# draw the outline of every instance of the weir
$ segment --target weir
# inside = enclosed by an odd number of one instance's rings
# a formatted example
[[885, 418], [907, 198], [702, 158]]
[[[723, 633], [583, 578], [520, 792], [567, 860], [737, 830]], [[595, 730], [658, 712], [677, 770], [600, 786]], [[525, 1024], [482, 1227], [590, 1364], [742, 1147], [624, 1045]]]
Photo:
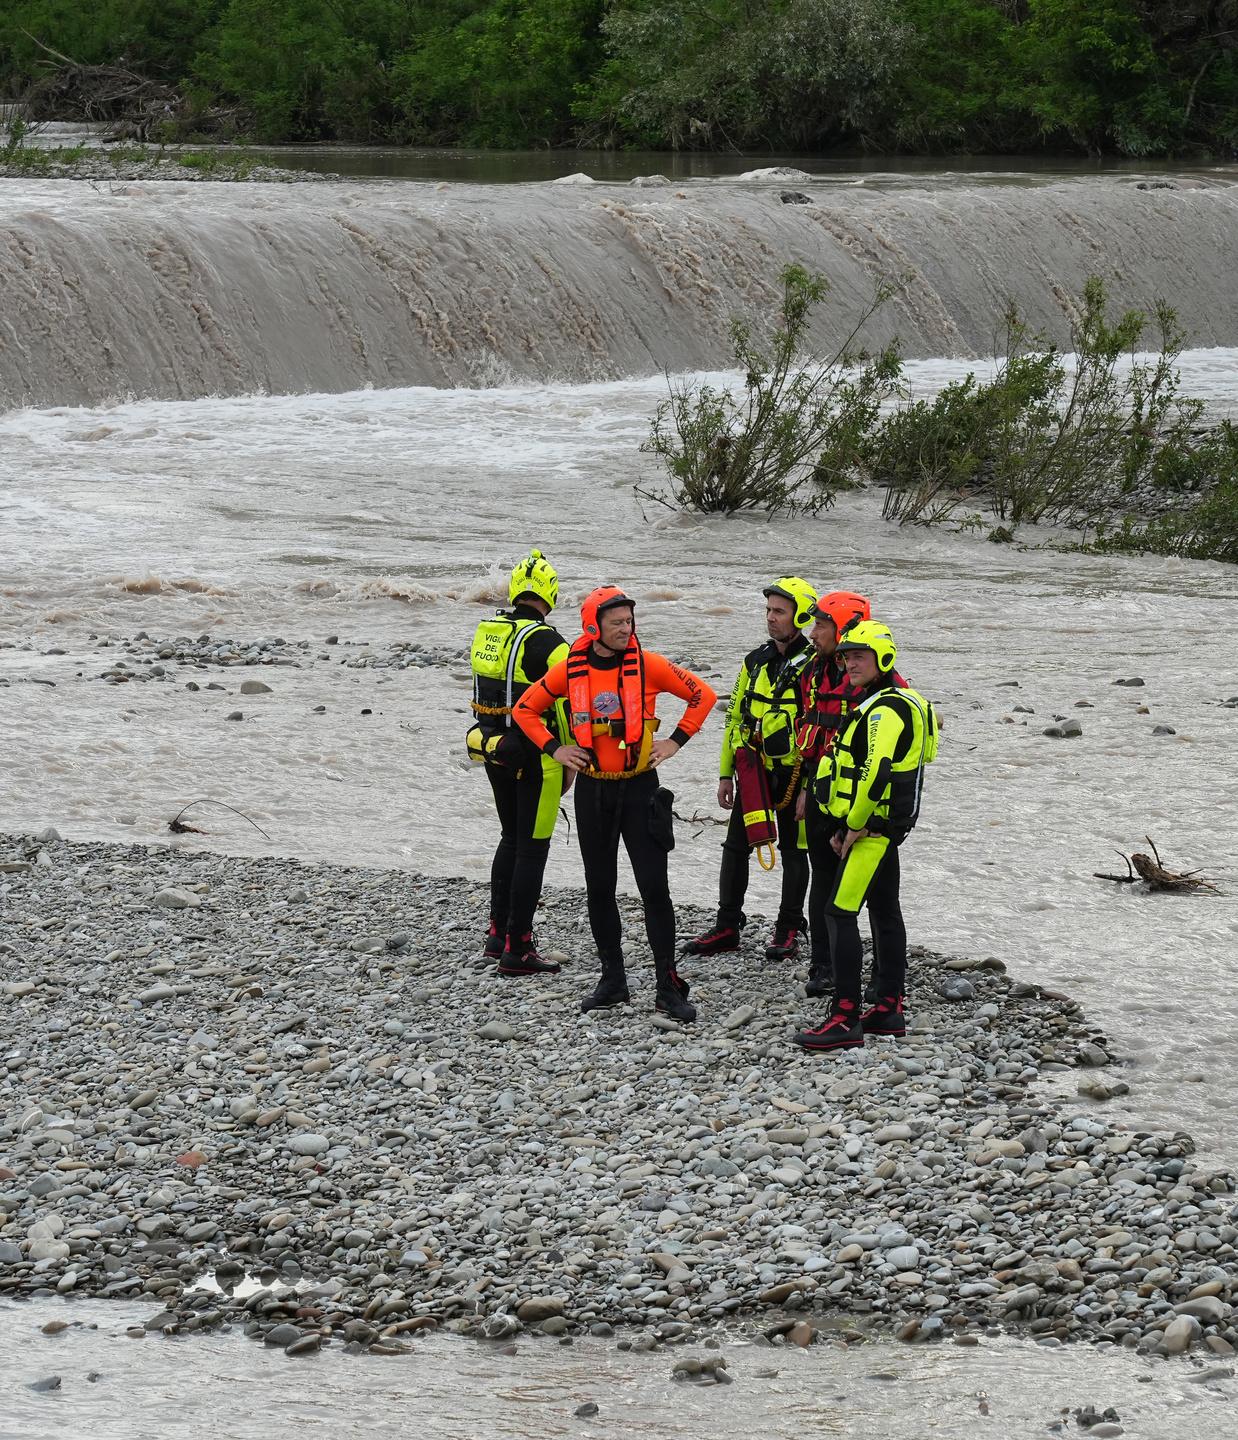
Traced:
[[1014, 299], [1034, 327], [1065, 343], [1071, 305], [1089, 273], [1106, 278], [1116, 303], [1146, 305], [1160, 294], [1176, 307], [1193, 346], [1238, 343], [1238, 187], [1183, 178], [1171, 188], [1140, 189], [1133, 178], [872, 191], [862, 186], [807, 186], [811, 204], [783, 204], [779, 186], [702, 181], [644, 191], [623, 185], [437, 186], [413, 183], [240, 185], [145, 182], [93, 187], [66, 181], [8, 181], [0, 192], [0, 407], [99, 404], [126, 397], [163, 399], [259, 393], [343, 392], [370, 386], [481, 386], [523, 381], [584, 382], [727, 366], [729, 316], [770, 314], [781, 266], [792, 260], [827, 274], [835, 291], [817, 318], [815, 339], [824, 348], [842, 337], [882, 279], [905, 282], [863, 335], [869, 346], [897, 337], [908, 357], [991, 354], [1007, 299]]

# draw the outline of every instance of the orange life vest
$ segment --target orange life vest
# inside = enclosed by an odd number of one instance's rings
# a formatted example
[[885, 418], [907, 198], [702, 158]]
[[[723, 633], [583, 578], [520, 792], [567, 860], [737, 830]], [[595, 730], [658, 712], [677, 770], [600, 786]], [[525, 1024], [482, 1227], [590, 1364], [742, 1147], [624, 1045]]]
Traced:
[[567, 659], [567, 695], [570, 725], [575, 742], [583, 748], [592, 750], [596, 723], [606, 728], [604, 732], [622, 738], [627, 747], [639, 747], [645, 732], [644, 664], [640, 645], [633, 632], [622, 659], [619, 675], [619, 692], [623, 718], [600, 717], [595, 721], [589, 673], [589, 654], [593, 641], [587, 634], [574, 641]]

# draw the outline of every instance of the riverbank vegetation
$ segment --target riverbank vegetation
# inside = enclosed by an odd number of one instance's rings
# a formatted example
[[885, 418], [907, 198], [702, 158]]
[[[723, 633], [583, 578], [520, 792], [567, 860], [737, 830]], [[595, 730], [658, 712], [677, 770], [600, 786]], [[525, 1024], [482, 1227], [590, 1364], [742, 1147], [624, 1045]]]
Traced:
[[129, 127], [128, 139], [245, 138], [263, 142], [327, 140], [524, 147], [559, 144], [819, 152], [843, 148], [920, 154], [1072, 152], [1092, 156], [1233, 155], [1238, 147], [1238, 27], [1232, 0], [425, 0], [399, 0], [192, 0], [11, 0], [0, 17], [0, 93], [27, 98], [31, 118], [98, 119]]
[[1009, 542], [1020, 526], [1050, 521], [1084, 529], [1088, 548], [1104, 551], [1144, 551], [1238, 562], [1238, 426], [1205, 424], [1205, 402], [1183, 394], [1177, 363], [1186, 339], [1170, 306], [1158, 300], [1149, 312], [1131, 309], [1114, 315], [1102, 280], [1089, 277], [1073, 306], [1070, 352], [1063, 353], [1031, 332], [1012, 306], [1005, 313], [1003, 346], [991, 365], [943, 388], [932, 400], [913, 400], [907, 393], [896, 346], [868, 356], [856, 348], [864, 323], [894, 292], [883, 288], [834, 354], [824, 360], [804, 354], [809, 316], [829, 294], [826, 279], [789, 265], [779, 306], [763, 328], [749, 319], [731, 322], [734, 368], [744, 379], [733, 391], [691, 380], [672, 380], [643, 448], [664, 466], [664, 479], [640, 486], [641, 495], [683, 509], [706, 513], [817, 511], [829, 507], [840, 490], [868, 484], [885, 489], [883, 516], [900, 523], [932, 525], [948, 521], [987, 529], [991, 540]]

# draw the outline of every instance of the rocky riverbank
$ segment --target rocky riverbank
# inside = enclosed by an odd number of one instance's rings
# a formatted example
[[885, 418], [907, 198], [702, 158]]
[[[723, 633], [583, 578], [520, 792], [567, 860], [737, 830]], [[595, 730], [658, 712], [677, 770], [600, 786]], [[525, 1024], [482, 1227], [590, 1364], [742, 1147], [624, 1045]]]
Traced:
[[[654, 1017], [649, 959], [633, 905], [625, 903], [635, 1004], [621, 1011], [581, 1017], [575, 1006], [594, 971], [580, 893], [549, 894], [539, 922], [546, 946], [565, 952], [564, 974], [545, 981], [502, 981], [475, 961], [487, 900], [479, 883], [184, 851], [67, 843], [53, 836], [0, 838], [0, 1295], [96, 1295], [152, 1302], [145, 1330], [178, 1333], [233, 1324], [299, 1355], [330, 1341], [383, 1351], [435, 1326], [502, 1339], [525, 1328], [560, 1336], [637, 1326], [636, 1347], [686, 1339], [721, 1321], [750, 1318], [776, 1341], [851, 1340], [876, 1328], [909, 1341], [975, 1343], [998, 1326], [1017, 1326], [1049, 1345], [1082, 1339], [1168, 1355], [1199, 1345], [1226, 1356], [1237, 1346], [1234, 1179], [1192, 1162], [1190, 1137], [1125, 1130], [1106, 1120], [1102, 1099], [1116, 1091], [1106, 1043], [1069, 999], [1007, 977], [1000, 963], [915, 954], [910, 981], [911, 1035], [835, 1058], [802, 1055], [789, 1036], [818, 1013], [797, 975], [746, 954], [697, 964], [690, 976], [702, 1019], [686, 1030]], [[1066, 1102], [1049, 1097], [1046, 1076], [1080, 1093]], [[682, 910], [685, 930], [708, 917]]]
[[94, 146], [77, 146], [69, 148], [53, 149], [26, 148], [8, 153], [0, 162], [0, 178], [38, 178], [65, 179], [95, 183], [159, 180], [278, 183], [331, 181], [342, 178], [330, 174], [264, 165], [242, 153], [233, 155], [217, 150], [204, 151], [148, 150], [138, 147], [99, 148]]

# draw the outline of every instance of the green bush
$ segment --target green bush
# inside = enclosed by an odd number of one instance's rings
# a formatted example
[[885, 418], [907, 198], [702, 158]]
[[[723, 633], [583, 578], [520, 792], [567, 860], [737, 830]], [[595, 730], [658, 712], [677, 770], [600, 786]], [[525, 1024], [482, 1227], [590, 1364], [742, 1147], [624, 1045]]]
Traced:
[[742, 396], [698, 382], [670, 383], [670, 397], [658, 407], [644, 451], [657, 455], [667, 471], [668, 488], [637, 487], [640, 494], [674, 508], [708, 513], [817, 511], [829, 507], [837, 489], [850, 482], [862, 441], [877, 420], [881, 403], [895, 390], [902, 364], [893, 346], [871, 358], [852, 349], [863, 325], [892, 292], [883, 287], [833, 355], [826, 359], [801, 359], [811, 310], [826, 297], [828, 281], [793, 264], [782, 271], [783, 292], [776, 324], [769, 335], [758, 341], [749, 322], [735, 318], [730, 327], [735, 366], [745, 376]]
[[995, 516], [1011, 526], [1048, 520], [1090, 524], [1142, 491], [1167, 482], [1173, 463], [1167, 457], [1189, 449], [1204, 404], [1182, 396], [1176, 364], [1184, 339], [1171, 308], [1158, 300], [1150, 315], [1133, 309], [1109, 320], [1106, 286], [1095, 276], [1086, 282], [1072, 326], [1072, 358], [1036, 341], [1012, 307], [1006, 315], [1006, 347], [991, 381], [980, 383], [973, 376], [944, 390], [937, 398], [892, 415], [870, 438], [865, 454], [873, 477], [888, 488], [884, 513], [901, 521], [931, 523], [945, 518], [964, 495], [980, 493]]
[[1206, 432], [1189, 447], [1167, 449], [1158, 457], [1157, 482], [1170, 492], [1194, 491], [1203, 493], [1186, 504], [1179, 498], [1164, 513], [1148, 520], [1127, 516], [1119, 527], [1105, 530], [1085, 548], [1096, 552], [1157, 553], [1195, 559], [1209, 559], [1238, 564], [1238, 427], [1226, 420], [1214, 429]]

